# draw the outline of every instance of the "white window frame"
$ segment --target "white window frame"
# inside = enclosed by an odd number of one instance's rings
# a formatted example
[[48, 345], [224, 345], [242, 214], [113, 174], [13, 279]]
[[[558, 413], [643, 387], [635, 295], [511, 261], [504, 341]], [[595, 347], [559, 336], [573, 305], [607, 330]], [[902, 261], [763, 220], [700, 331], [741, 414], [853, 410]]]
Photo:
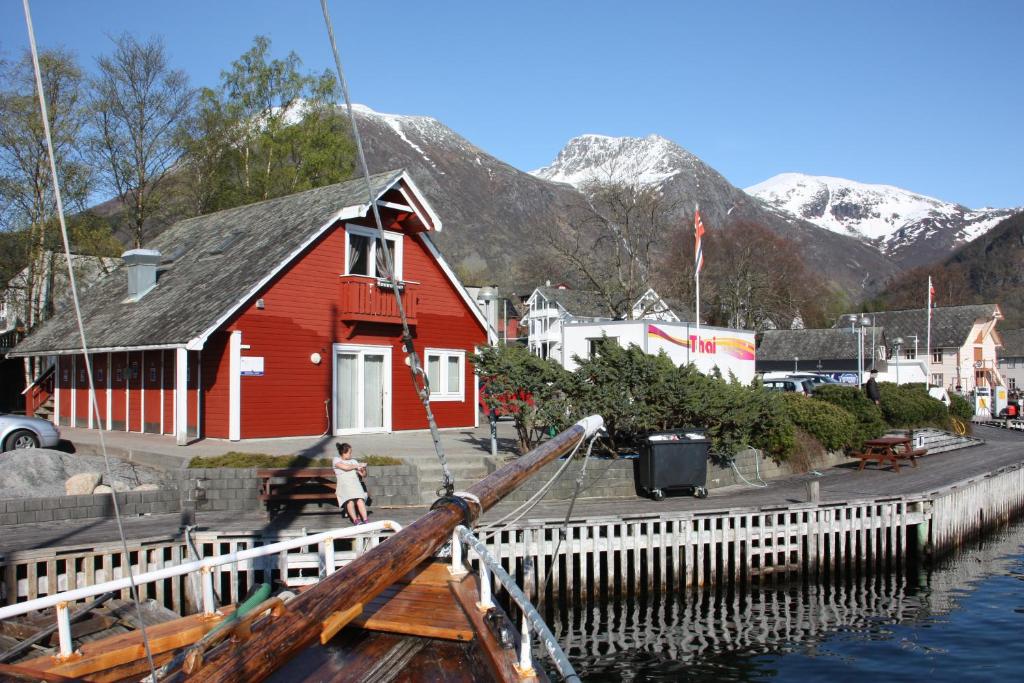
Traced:
[[[338, 436], [354, 434], [377, 433], [391, 433], [392, 426], [392, 347], [388, 346], [333, 343], [332, 348], [332, 409], [331, 420], [334, 435]], [[367, 428], [363, 425], [353, 428], [338, 428], [336, 424], [338, 387], [337, 372], [337, 358], [340, 353], [356, 354], [359, 358], [359, 371], [357, 391], [359, 402], [357, 412], [362, 422], [364, 415], [364, 386], [363, 359], [364, 355], [384, 355], [384, 369], [383, 426], [379, 428]]]
[[[346, 224], [345, 229], [344, 254], [344, 274], [359, 277], [379, 278], [376, 272], [376, 240], [379, 236], [377, 229]], [[369, 238], [370, 242], [369, 268], [373, 274], [369, 275], [354, 274], [350, 273], [349, 255], [350, 251], [350, 237], [353, 234]], [[403, 278], [403, 233], [391, 231], [384, 231], [385, 239], [394, 243], [394, 264], [397, 278], [400, 282]]]
[[[439, 356], [441, 360], [440, 387], [430, 386], [430, 402], [438, 401], [465, 402], [466, 385], [466, 350], [456, 349], [426, 348], [423, 355], [424, 373], [429, 372], [429, 360], [431, 356]], [[448, 386], [447, 359], [453, 356], [459, 358], [459, 370], [460, 384], [458, 392], [450, 392]]]

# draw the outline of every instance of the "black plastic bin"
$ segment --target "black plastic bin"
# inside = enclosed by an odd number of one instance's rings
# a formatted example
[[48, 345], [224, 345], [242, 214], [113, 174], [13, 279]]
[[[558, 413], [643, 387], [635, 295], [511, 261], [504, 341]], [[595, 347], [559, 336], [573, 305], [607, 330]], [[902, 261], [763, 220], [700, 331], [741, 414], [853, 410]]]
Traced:
[[708, 456], [711, 442], [700, 429], [681, 429], [649, 434], [642, 444], [636, 472], [638, 490], [656, 500], [662, 500], [666, 492], [677, 491], [686, 492], [702, 498], [708, 495], [706, 485]]

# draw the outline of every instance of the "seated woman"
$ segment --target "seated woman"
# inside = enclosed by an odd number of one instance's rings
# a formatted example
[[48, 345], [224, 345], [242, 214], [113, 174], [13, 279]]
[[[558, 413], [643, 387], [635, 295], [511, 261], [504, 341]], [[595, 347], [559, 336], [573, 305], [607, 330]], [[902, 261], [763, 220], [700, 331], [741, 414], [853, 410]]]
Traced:
[[354, 525], [362, 524], [368, 522], [366, 506], [367, 493], [360, 479], [366, 476], [366, 465], [354, 459], [351, 445], [347, 443], [337, 444], [338, 456], [334, 458], [332, 464], [337, 480], [336, 493], [339, 507], [344, 509], [347, 515]]

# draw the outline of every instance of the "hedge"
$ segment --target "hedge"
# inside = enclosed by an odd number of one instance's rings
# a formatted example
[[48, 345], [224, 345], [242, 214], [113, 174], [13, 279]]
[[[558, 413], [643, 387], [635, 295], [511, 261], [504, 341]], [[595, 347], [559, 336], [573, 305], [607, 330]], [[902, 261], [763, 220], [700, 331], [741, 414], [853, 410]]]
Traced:
[[930, 396], [925, 385], [919, 384], [898, 385], [886, 382], [879, 385], [881, 395], [880, 406], [886, 422], [892, 427], [911, 428], [930, 426], [946, 430], [949, 426], [949, 411], [944, 403]]
[[833, 403], [808, 397], [794, 392], [782, 394], [788, 416], [795, 426], [814, 437], [826, 450], [835, 451], [858, 446], [855, 442], [858, 431], [858, 423], [851, 412]]
[[951, 404], [949, 410], [951, 415], [965, 422], [969, 423], [974, 415], [974, 406], [968, 400], [956, 393], [950, 393]]
[[818, 387], [813, 394], [815, 398], [832, 404], [845, 410], [853, 416], [856, 426], [851, 445], [854, 448], [859, 448], [865, 440], [877, 437], [885, 433], [887, 426], [880, 408], [867, 398], [864, 392], [856, 387], [826, 384]]

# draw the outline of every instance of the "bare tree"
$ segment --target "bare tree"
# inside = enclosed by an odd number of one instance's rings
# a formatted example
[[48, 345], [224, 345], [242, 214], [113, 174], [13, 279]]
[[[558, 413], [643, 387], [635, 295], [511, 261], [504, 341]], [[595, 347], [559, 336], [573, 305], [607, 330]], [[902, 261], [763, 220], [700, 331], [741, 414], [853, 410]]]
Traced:
[[[6, 262], [2, 270], [13, 276], [24, 268], [24, 275], [17, 279], [22, 290], [17, 298], [25, 303], [21, 321], [31, 330], [52, 308], [52, 290], [47, 281], [54, 273], [52, 251], [57, 240], [55, 199], [31, 56], [27, 51], [17, 63], [4, 64], [0, 105], [0, 228], [7, 234], [9, 243], [17, 248], [6, 249], [0, 258]], [[66, 209], [80, 210], [89, 194], [92, 175], [80, 154], [85, 120], [82, 73], [71, 53], [58, 50], [45, 50], [39, 56], [43, 89], [46, 99], [57, 170]]]
[[[610, 317], [634, 318], [633, 306], [650, 287], [659, 252], [671, 225], [675, 204], [664, 197], [657, 188], [638, 184], [624, 184], [606, 181], [595, 181], [584, 188], [585, 197], [571, 212], [566, 225], [552, 228], [546, 235], [547, 245], [556, 258], [583, 287], [596, 292]], [[641, 316], [650, 311], [639, 311]]]
[[105, 179], [127, 210], [129, 231], [135, 247], [142, 246], [147, 221], [158, 216], [161, 206], [160, 188], [181, 153], [176, 133], [181, 122], [188, 116], [194, 98], [185, 73], [170, 67], [163, 42], [159, 37], [142, 44], [131, 35], [124, 34], [114, 40], [114, 52], [96, 59], [99, 72], [94, 80], [91, 107], [93, 126], [92, 148], [102, 166]]

